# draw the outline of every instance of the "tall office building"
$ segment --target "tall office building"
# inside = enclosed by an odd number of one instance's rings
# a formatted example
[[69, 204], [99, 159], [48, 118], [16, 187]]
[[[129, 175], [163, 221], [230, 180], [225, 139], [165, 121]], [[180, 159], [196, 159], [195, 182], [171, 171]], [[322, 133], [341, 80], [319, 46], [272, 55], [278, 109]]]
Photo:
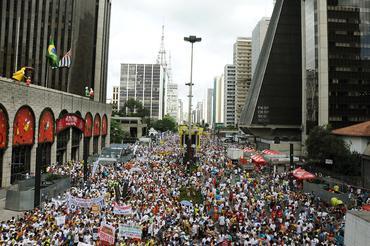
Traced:
[[235, 126], [236, 122], [235, 113], [235, 97], [236, 93], [235, 89], [236, 77], [236, 69], [235, 65], [226, 65], [224, 69], [224, 122], [226, 126]]
[[182, 99], [178, 99], [178, 109], [177, 114], [178, 112], [177, 117], [177, 121], [179, 124], [183, 124], [184, 120], [184, 107]]
[[196, 119], [195, 123], [197, 123], [201, 124], [203, 121], [204, 120], [203, 115], [203, 102], [198, 102], [196, 108]]
[[[85, 95], [85, 87], [93, 88], [95, 101], [106, 102], [108, 50], [111, 4], [111, 0], [86, 0], [82, 1], [64, 0], [50, 0], [46, 1], [30, 0], [5, 0], [0, 2], [0, 34], [0, 75], [10, 78], [14, 72], [25, 66], [33, 67], [33, 84], [39, 85], [79, 95]], [[50, 37], [54, 40], [57, 54], [61, 57], [70, 50], [72, 55], [72, 64], [70, 68], [52, 69], [48, 67], [46, 55]]]
[[166, 74], [166, 70], [159, 64], [121, 64], [120, 91], [120, 107], [122, 108], [126, 101], [131, 98], [140, 101], [149, 112], [149, 117], [157, 119], [162, 119], [165, 113], [165, 92], [167, 75]]
[[369, 0], [358, 1], [360, 0], [339, 1], [329, 0], [325, 1], [319, 0], [307, 0], [302, 2], [304, 13], [302, 17], [304, 42], [303, 63], [303, 115], [302, 124], [305, 130], [305, 134], [308, 134], [311, 128], [317, 125], [325, 125], [329, 124], [334, 128], [339, 128], [365, 121], [370, 120], [370, 4]]
[[224, 75], [222, 75], [214, 78], [214, 83], [213, 94], [214, 92], [213, 101], [213, 123], [224, 123]]
[[112, 106], [112, 111], [117, 112], [119, 111], [119, 94], [120, 96], [119, 90], [119, 86], [113, 86], [113, 93], [111, 102]]
[[238, 37], [236, 42], [234, 45], [233, 62], [236, 67], [236, 88], [235, 115], [237, 124], [239, 123], [240, 117], [241, 112], [244, 106], [246, 101], [249, 88], [251, 83], [252, 73], [251, 67], [252, 57], [252, 43], [251, 38], [243, 37]]
[[208, 88], [207, 91], [207, 100], [206, 113], [207, 111], [206, 121], [211, 127], [213, 123], [213, 94], [214, 96], [213, 88]]
[[243, 131], [248, 133], [252, 133], [259, 137], [272, 140], [278, 138], [286, 138], [290, 141], [299, 141], [301, 136], [302, 72], [302, 50], [301, 46], [302, 42], [301, 33], [301, 1], [277, 0], [275, 6], [258, 61], [246, 102], [240, 121], [240, 126]]
[[166, 101], [166, 114], [170, 115], [172, 117], [176, 120], [177, 119], [178, 111], [178, 84], [174, 83], [169, 83], [167, 84]]
[[261, 52], [262, 47], [265, 37], [267, 30], [269, 25], [270, 19], [269, 17], [263, 17], [258, 23], [254, 29], [252, 33], [252, 77], [256, 67], [260, 52]]

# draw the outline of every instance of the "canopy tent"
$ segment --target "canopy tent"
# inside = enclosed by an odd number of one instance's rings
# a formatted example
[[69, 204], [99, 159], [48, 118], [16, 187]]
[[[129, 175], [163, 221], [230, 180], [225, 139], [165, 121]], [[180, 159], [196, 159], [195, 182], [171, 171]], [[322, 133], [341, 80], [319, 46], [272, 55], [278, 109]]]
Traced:
[[262, 151], [262, 154], [267, 155], [284, 155], [283, 153], [275, 150], [266, 149]]
[[258, 154], [255, 154], [251, 156], [252, 161], [257, 164], [265, 164], [267, 163], [265, 159], [264, 159], [262, 155]]
[[299, 180], [303, 180], [314, 179], [316, 176], [313, 174], [299, 167], [300, 168], [294, 169], [292, 173], [295, 178]]
[[242, 151], [248, 153], [256, 152], [256, 150], [252, 148], [248, 147], [247, 147]]

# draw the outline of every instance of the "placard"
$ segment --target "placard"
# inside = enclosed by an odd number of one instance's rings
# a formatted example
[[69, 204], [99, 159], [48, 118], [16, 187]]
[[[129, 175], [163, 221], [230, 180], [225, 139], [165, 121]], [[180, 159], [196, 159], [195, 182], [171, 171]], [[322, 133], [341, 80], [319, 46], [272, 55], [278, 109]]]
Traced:
[[120, 224], [119, 227], [119, 235], [120, 237], [124, 237], [136, 239], [141, 239], [142, 231], [141, 227], [133, 225], [134, 226]]

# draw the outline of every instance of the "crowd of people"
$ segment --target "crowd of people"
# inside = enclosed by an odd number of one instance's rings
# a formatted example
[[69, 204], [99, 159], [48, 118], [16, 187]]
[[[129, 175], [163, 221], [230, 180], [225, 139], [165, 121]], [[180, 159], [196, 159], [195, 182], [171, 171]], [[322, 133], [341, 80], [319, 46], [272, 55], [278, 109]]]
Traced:
[[[135, 151], [135, 157], [128, 163], [118, 163], [111, 165], [90, 166], [90, 174], [87, 183], [83, 179], [83, 163], [79, 162], [50, 166], [48, 172], [61, 175], [71, 175], [73, 187], [59, 196], [43, 203], [41, 207], [25, 213], [23, 217], [0, 222], [0, 245], [103, 245], [98, 231], [103, 223], [115, 227], [115, 245], [311, 245], [338, 245], [338, 237], [343, 233], [346, 208], [329, 206], [319, 199], [298, 189], [296, 183], [289, 172], [274, 175], [264, 169], [248, 172], [238, 165], [231, 165], [225, 154], [225, 146], [209, 138], [204, 138], [200, 149], [197, 153], [197, 162], [194, 166], [182, 161], [182, 150], [178, 145], [177, 136], [167, 136], [161, 144], [154, 146], [138, 146]], [[119, 228], [120, 224], [139, 227], [141, 231], [141, 239], [120, 235]], [[99, 208], [88, 205], [80, 206], [71, 206], [70, 197], [82, 200], [99, 200]], [[118, 214], [114, 212], [116, 205], [130, 208], [128, 214]], [[58, 218], [64, 218], [62, 222], [58, 222]]]

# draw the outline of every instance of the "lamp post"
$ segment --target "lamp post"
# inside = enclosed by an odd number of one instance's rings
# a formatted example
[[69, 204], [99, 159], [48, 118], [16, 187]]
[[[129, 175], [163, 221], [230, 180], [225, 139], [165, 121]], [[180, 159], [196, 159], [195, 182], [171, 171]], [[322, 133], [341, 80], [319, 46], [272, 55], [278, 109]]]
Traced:
[[192, 83], [193, 65], [193, 47], [194, 43], [202, 41], [200, 37], [192, 36], [188, 36], [190, 37], [184, 37], [184, 41], [190, 42], [191, 44], [191, 59], [190, 78], [190, 82], [185, 84], [188, 86], [189, 86], [189, 96], [188, 94], [189, 100], [189, 104], [188, 123], [188, 137], [187, 152], [188, 156], [187, 161], [191, 162], [190, 161], [194, 158], [192, 158], [191, 147], [191, 134], [192, 124], [191, 119], [192, 99], [193, 95], [192, 94], [192, 87], [194, 84]]

